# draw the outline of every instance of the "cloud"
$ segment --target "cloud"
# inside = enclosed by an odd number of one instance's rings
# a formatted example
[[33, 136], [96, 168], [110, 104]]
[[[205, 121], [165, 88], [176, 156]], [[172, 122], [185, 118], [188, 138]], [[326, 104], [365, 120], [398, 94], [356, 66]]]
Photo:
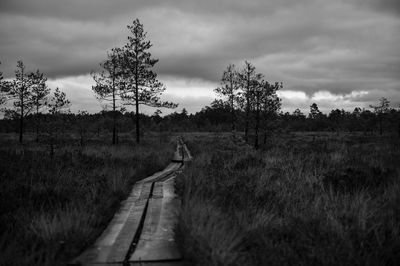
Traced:
[[355, 107], [366, 108], [368, 109], [371, 104], [376, 104], [378, 98], [377, 94], [366, 91], [353, 91], [347, 94], [340, 94], [332, 93], [329, 91], [319, 91], [311, 95], [308, 95], [301, 91], [284, 90], [277, 93], [282, 100], [283, 106], [282, 111], [292, 113], [296, 108], [300, 109], [303, 113], [308, 114], [310, 109], [310, 104], [316, 103], [319, 107], [320, 111], [327, 114], [334, 109], [343, 109], [347, 111], [353, 111]]
[[[240, 70], [245, 60], [250, 60], [270, 81], [284, 81], [284, 90], [301, 92], [310, 99], [320, 91], [326, 91], [334, 95], [349, 95], [355, 91], [368, 91], [368, 97], [383, 96], [393, 97], [393, 102], [398, 102], [400, 98], [400, 50], [398, 46], [400, 39], [400, 2], [396, 0], [353, 0], [349, 1], [293, 0], [251, 0], [247, 1], [237, 0], [164, 0], [160, 1], [152, 0], [75, 0], [65, 1], [43, 0], [1, 0], [0, 5], [0, 51], [1, 69], [6, 77], [12, 77], [17, 60], [23, 60], [29, 70], [39, 69], [52, 79], [59, 80], [87, 75], [91, 70], [96, 70], [100, 62], [105, 59], [107, 49], [125, 44], [128, 32], [125, 26], [138, 16], [142, 22], [154, 46], [150, 49], [154, 57], [160, 59], [155, 69], [161, 78], [168, 77], [168, 93], [179, 96], [183, 85], [176, 82], [195, 82], [199, 86], [188, 86], [187, 90], [200, 97], [208, 97], [207, 101], [214, 97], [212, 90], [218, 82], [227, 64], [235, 63]], [[366, 102], [372, 100], [364, 97]]]
[[0, 31], [2, 38], [0, 42], [1, 60], [6, 65], [5, 73], [11, 76], [17, 60], [23, 60], [29, 69], [34, 69], [38, 68], [49, 77], [56, 77], [80, 75], [89, 73], [92, 70], [97, 68], [99, 63], [105, 58], [106, 50], [112, 47], [117, 43], [122, 42], [123, 38], [118, 35], [119, 31], [119, 27], [118, 23], [110, 24], [105, 24], [92, 22], [66, 21], [53, 18], [27, 17], [19, 15], [15, 16], [7, 14], [0, 17], [1, 26]]
[[129, 15], [139, 10], [161, 8], [167, 7], [181, 10], [187, 13], [214, 14], [212, 15], [229, 14], [242, 15], [247, 16], [265, 14], [270, 14], [281, 8], [294, 8], [305, 4], [307, 5], [316, 3], [319, 0], [305, 0], [293, 2], [292, 0], [271, 0], [267, 1], [257, 0], [250, 0], [246, 1], [238, 0], [204, 0], [200, 1], [190, 0], [136, 0], [133, 2], [130, 0], [71, 0], [65, 1], [43, 0], [2, 0], [0, 3], [0, 10], [5, 13], [44, 17], [52, 17], [62, 19], [71, 19], [84, 21], [89, 20], [94, 20], [105, 21], [117, 17]]
[[71, 101], [71, 106], [70, 108], [72, 112], [83, 111], [87, 111], [93, 113], [98, 112], [102, 110], [100, 103], [96, 99], [91, 89], [92, 85], [94, 85], [93, 79], [88, 75], [83, 75], [79, 76], [57, 79], [49, 79], [46, 84], [54, 91], [58, 87], [62, 91], [66, 93], [66, 97]]
[[397, 0], [352, 0], [353, 2], [359, 6], [368, 8], [382, 12], [388, 13], [393, 15], [398, 16], [400, 15], [400, 2]]
[[[194, 113], [200, 111], [204, 106], [209, 105], [216, 98], [212, 91], [216, 86], [216, 84], [199, 79], [184, 79], [171, 76], [161, 76], [160, 79], [167, 88], [166, 92], [161, 95], [160, 99], [163, 101], [171, 101], [179, 104], [178, 108], [172, 109], [160, 108], [164, 115], [176, 111], [180, 111], [183, 107], [190, 113]], [[85, 111], [92, 113], [98, 112], [105, 108], [107, 103], [103, 102], [97, 100], [91, 88], [94, 82], [90, 75], [80, 75], [80, 76], [57, 78], [48, 80], [47, 85], [54, 91], [57, 87], [66, 93], [66, 97], [70, 100], [72, 104], [70, 108], [72, 112]], [[157, 109], [141, 105], [141, 112], [149, 115], [155, 113], [153, 112]], [[133, 111], [133, 108], [127, 107], [129, 111]], [[169, 88], [173, 88], [171, 91]]]

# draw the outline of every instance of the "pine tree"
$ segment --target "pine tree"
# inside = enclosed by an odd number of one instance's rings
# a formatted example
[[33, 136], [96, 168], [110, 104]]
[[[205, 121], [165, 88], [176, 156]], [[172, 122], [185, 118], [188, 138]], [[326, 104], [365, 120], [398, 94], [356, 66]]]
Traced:
[[227, 103], [229, 104], [231, 111], [231, 117], [232, 129], [234, 132], [235, 128], [235, 114], [236, 106], [238, 102], [238, 96], [239, 98], [238, 92], [240, 88], [239, 83], [238, 74], [236, 70], [235, 69], [235, 65], [233, 64], [229, 64], [223, 74], [221, 80], [221, 87], [216, 88], [214, 91], [221, 96], [226, 97], [227, 97]]
[[390, 109], [390, 101], [388, 100], [384, 97], [383, 97], [379, 99], [379, 105], [375, 106], [371, 105], [369, 106], [374, 109], [375, 115], [377, 116], [379, 125], [379, 131], [381, 136], [383, 133], [383, 121], [385, 118]]
[[62, 114], [68, 109], [70, 105], [70, 101], [66, 98], [66, 94], [57, 87], [52, 96], [48, 100], [46, 104], [50, 114], [50, 121], [48, 121], [46, 130], [47, 130], [48, 137], [50, 146], [50, 154], [53, 158], [55, 148], [55, 144], [57, 144], [59, 132], [60, 129], [65, 128], [65, 121], [62, 121]]
[[[280, 108], [280, 99], [277, 95], [277, 90], [282, 87], [282, 83], [275, 82], [275, 84], [271, 84], [267, 81], [261, 80], [254, 85], [253, 97], [255, 113], [255, 141], [254, 146], [257, 150], [259, 146], [259, 138], [260, 118], [262, 110], [264, 114], [264, 119], [267, 120], [268, 116], [270, 117], [277, 112]], [[266, 142], [266, 128], [265, 126], [264, 139], [264, 145]]]
[[[6, 83], [7, 82], [3, 81], [3, 74], [0, 70], [0, 105], [4, 105], [2, 104], [6, 103], [7, 99], [4, 93], [4, 91], [6, 87]], [[1, 61], [0, 64], [1, 66]]]
[[[8, 83], [3, 80], [3, 72], [0, 71], [0, 106], [6, 103], [7, 102], [7, 98], [5, 94], [5, 91], [7, 86], [6, 84]], [[1, 66], [1, 61], [0, 64]]]
[[46, 106], [46, 104], [47, 98], [50, 93], [50, 89], [46, 84], [47, 79], [44, 75], [44, 74], [39, 72], [39, 70], [38, 70], [34, 73], [29, 74], [29, 79], [31, 79], [32, 85], [30, 101], [31, 101], [34, 107], [35, 111], [36, 141], [37, 142], [39, 141], [40, 119], [40, 112], [42, 108]]
[[117, 138], [116, 134], [117, 130], [117, 113], [123, 110], [120, 104], [121, 96], [125, 87], [125, 85], [122, 74], [122, 69], [121, 65], [122, 61], [122, 50], [119, 48], [113, 48], [110, 53], [107, 54], [107, 59], [99, 65], [104, 69], [99, 73], [92, 73], [92, 76], [96, 83], [96, 85], [91, 87], [95, 93], [97, 97], [100, 101], [109, 101], [112, 105], [113, 127], [112, 143], [114, 146], [117, 142]]
[[9, 82], [8, 81], [3, 89], [4, 93], [5, 92], [7, 99], [13, 101], [13, 109], [4, 109], [8, 112], [12, 112], [14, 116], [19, 118], [19, 142], [22, 143], [23, 141], [24, 123], [24, 119], [31, 111], [34, 105], [31, 99], [32, 95], [32, 87], [34, 83], [25, 70], [25, 66], [22, 61], [17, 61], [17, 68], [15, 71], [15, 79]]
[[250, 113], [252, 109], [252, 98], [254, 95], [254, 90], [258, 83], [262, 78], [262, 74], [256, 73], [255, 68], [249, 61], [245, 61], [245, 66], [243, 70], [238, 74], [240, 86], [242, 90], [241, 95], [241, 100], [243, 103], [245, 110], [245, 141], [248, 141], [249, 128], [250, 122]]
[[125, 85], [122, 97], [126, 104], [135, 105], [136, 134], [136, 140], [138, 144], [140, 141], [139, 109], [139, 105], [145, 105], [155, 107], [176, 108], [177, 104], [161, 101], [159, 97], [166, 89], [162, 83], [157, 78], [157, 74], [152, 69], [159, 59], [153, 59], [150, 52], [148, 50], [153, 46], [147, 39], [147, 33], [144, 31], [143, 26], [137, 18], [128, 28], [131, 34], [128, 38], [128, 42], [123, 49], [123, 62], [122, 60], [123, 73], [125, 80]]
[[57, 87], [53, 94], [53, 97], [52, 95], [47, 103], [46, 102], [48, 109], [49, 107], [49, 113], [54, 116], [57, 115], [62, 114], [64, 110], [68, 108], [70, 106], [70, 102], [66, 97], [66, 96], [65, 92], [59, 91], [61, 90]]
[[314, 119], [314, 120], [319, 118], [322, 114], [318, 107], [319, 106], [315, 103], [314, 103], [310, 106], [310, 110], [309, 117], [310, 119]]

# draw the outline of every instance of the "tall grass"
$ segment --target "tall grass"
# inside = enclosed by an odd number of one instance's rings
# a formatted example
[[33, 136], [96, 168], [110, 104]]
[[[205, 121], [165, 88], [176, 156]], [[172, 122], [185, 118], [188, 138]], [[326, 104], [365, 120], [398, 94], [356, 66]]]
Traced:
[[16, 144], [3, 142], [0, 151], [0, 176], [1, 182], [0, 193], [1, 197], [0, 204], [0, 265], [63, 265], [79, 253], [96, 239], [108, 223], [119, 206], [119, 202], [128, 195], [132, 186], [136, 181], [164, 168], [172, 157], [175, 148], [173, 143], [166, 139], [162, 141], [153, 138], [145, 140], [143, 144], [137, 145], [127, 142], [115, 147], [98, 143], [87, 144], [84, 148], [70, 145], [59, 145], [54, 155], [50, 156], [47, 147], [41, 144], [29, 143], [23, 147]]
[[400, 167], [398, 161], [400, 154], [400, 143], [395, 140], [361, 136], [309, 135], [289, 135], [274, 138], [259, 152], [228, 137], [193, 138], [188, 144], [196, 159], [177, 180], [177, 191], [184, 198], [177, 232], [186, 256], [196, 265], [397, 265], [400, 261]]

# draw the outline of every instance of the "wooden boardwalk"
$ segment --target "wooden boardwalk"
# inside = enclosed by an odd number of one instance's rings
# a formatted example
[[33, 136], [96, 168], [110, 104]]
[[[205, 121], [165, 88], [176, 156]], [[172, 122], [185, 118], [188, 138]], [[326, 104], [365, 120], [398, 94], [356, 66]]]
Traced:
[[157, 173], [138, 182], [134, 185], [130, 195], [121, 205], [120, 209], [114, 216], [112, 220], [105, 230], [95, 243], [69, 264], [70, 265], [171, 265], [184, 265], [183, 259], [174, 237], [174, 227], [176, 223], [179, 205], [179, 201], [176, 197], [174, 190], [174, 183], [176, 175], [182, 170], [185, 161], [191, 160], [191, 156], [189, 150], [180, 138], [172, 161], [164, 170]]

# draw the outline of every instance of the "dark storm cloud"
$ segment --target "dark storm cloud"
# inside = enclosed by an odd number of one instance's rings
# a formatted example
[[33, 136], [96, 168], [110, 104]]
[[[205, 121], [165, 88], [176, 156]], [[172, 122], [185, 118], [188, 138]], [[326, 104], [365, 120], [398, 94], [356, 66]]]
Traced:
[[0, 3], [0, 10], [4, 13], [32, 16], [47, 17], [52, 17], [64, 19], [93, 20], [99, 20], [103, 21], [115, 17], [131, 13], [138, 10], [164, 7], [178, 9], [188, 12], [210, 14], [233, 13], [241, 15], [269, 14], [280, 8], [293, 7], [306, 3], [311, 3], [317, 0], [305, 0], [301, 1], [283, 0], [271, 0], [267, 1], [253, 0], [241, 1], [243, 0], [204, 0], [200, 1], [190, 0], [114, 0], [31, 0], [2, 0]]
[[400, 14], [400, 1], [396, 0], [352, 0], [357, 4], [361, 6], [371, 8], [379, 11], [393, 14], [399, 16]]
[[161, 60], [157, 66], [157, 73], [183, 79], [200, 79], [217, 83], [227, 64], [234, 63], [241, 69], [244, 60], [250, 60], [268, 79], [283, 81], [286, 89], [304, 91], [309, 98], [319, 91], [330, 91], [334, 95], [346, 95], [354, 91], [378, 91], [392, 95], [391, 91], [400, 91], [400, 50], [398, 46], [400, 39], [400, 0], [355, 0], [343, 1], [303, 0], [299, 1], [285, 0], [218, 0], [159, 0], [73, 0], [65, 1], [43, 0], [0, 0], [0, 54], [1, 68], [7, 77], [12, 75], [17, 60], [22, 59], [30, 70], [38, 68], [50, 77], [57, 78], [86, 74], [95, 69], [105, 57], [107, 49], [125, 44], [128, 32], [125, 26], [138, 16], [143, 23], [153, 44], [152, 54]]
[[380, 1], [374, 1], [373, 3], [376, 7], [386, 11], [393, 12], [397, 14], [398, 15], [400, 15], [400, 1], [396, 0], [382, 0]]
[[105, 50], [122, 41], [123, 37], [119, 35], [119, 27], [114, 24], [109, 24], [94, 22], [67, 21], [54, 18], [4, 14], [0, 18], [0, 33], [2, 37], [0, 41], [0, 59], [4, 64], [6, 68], [5, 73], [11, 74], [17, 60], [23, 60], [28, 68], [38, 68], [51, 77], [75, 75], [88, 73], [92, 69], [96, 68], [98, 64], [105, 56]]

